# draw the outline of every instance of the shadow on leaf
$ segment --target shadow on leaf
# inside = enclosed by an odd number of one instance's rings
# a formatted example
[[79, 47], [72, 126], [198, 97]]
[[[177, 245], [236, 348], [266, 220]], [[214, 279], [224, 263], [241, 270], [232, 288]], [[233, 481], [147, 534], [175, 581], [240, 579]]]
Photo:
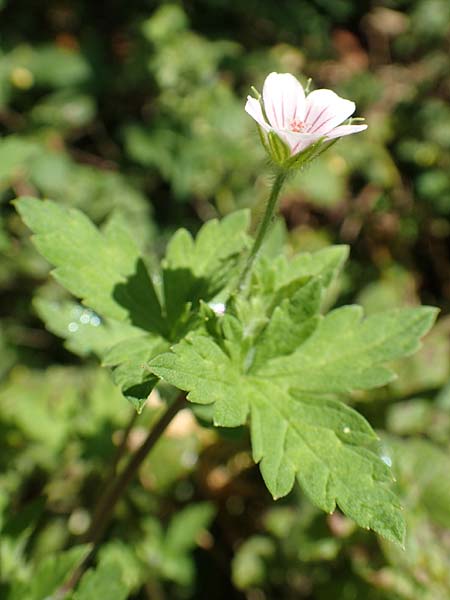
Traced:
[[142, 259], [137, 259], [134, 273], [127, 278], [126, 282], [117, 284], [114, 289], [113, 296], [116, 302], [128, 310], [131, 323], [136, 326], [147, 331], [166, 336], [166, 327], [160, 303], [156, 294], [154, 286], [147, 269]]

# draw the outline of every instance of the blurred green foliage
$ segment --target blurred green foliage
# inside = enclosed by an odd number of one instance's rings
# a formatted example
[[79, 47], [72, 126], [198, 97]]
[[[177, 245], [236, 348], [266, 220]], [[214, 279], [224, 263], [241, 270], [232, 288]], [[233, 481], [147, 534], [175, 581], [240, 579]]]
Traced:
[[[242, 109], [250, 84], [259, 87], [270, 70], [288, 71], [354, 100], [369, 124], [368, 133], [343, 140], [287, 186], [280, 206], [292, 250], [312, 250], [333, 242], [351, 243], [351, 264], [333, 294], [340, 302], [359, 301], [369, 313], [422, 301], [442, 307], [442, 317], [418, 355], [395, 366], [401, 377], [384, 389], [354, 397], [358, 407], [382, 432], [380, 451], [396, 474], [409, 528], [405, 552], [358, 529], [340, 513], [325, 518], [297, 491], [274, 506], [249, 458], [246, 434], [200, 428], [190, 413], [181, 413], [144, 465], [121, 503], [96, 561], [81, 580], [70, 600], [98, 598], [173, 599], [231, 598], [253, 600], [308, 598], [348, 600], [447, 600], [450, 596], [449, 563], [450, 327], [447, 315], [450, 305], [450, 79], [449, 38], [450, 4], [445, 0], [384, 0], [380, 2], [301, 0], [295, 2], [190, 0], [183, 3], [130, 0], [125, 3], [0, 0], [0, 348], [0, 597], [10, 600], [43, 600], [59, 589], [88, 550], [82, 543], [98, 493], [116, 467], [123, 434], [131, 417], [129, 406], [92, 356], [102, 349], [94, 314], [75, 303], [48, 277], [48, 266], [32, 247], [28, 232], [9, 203], [16, 195], [46, 196], [65, 206], [79, 208], [102, 227], [125, 220], [150, 264], [164, 250], [169, 234], [181, 224], [195, 231], [205, 220], [250, 206], [258, 216], [270, 176], [251, 120]], [[125, 455], [137, 447], [160, 408], [156, 395], [132, 426]], [[93, 333], [89, 347], [82, 346], [70, 322]], [[208, 415], [197, 412], [200, 422], [207, 425]]]

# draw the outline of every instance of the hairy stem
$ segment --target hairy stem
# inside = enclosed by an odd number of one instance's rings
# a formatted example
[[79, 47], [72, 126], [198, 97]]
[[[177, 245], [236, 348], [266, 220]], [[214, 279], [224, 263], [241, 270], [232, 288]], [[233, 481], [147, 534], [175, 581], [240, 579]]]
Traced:
[[259, 225], [254, 241], [243, 270], [238, 280], [236, 288], [238, 291], [244, 287], [254, 262], [258, 254], [264, 239], [273, 221], [279, 195], [282, 187], [286, 179], [287, 175], [287, 171], [279, 171], [276, 176], [272, 186], [271, 192], [267, 203], [263, 217]]

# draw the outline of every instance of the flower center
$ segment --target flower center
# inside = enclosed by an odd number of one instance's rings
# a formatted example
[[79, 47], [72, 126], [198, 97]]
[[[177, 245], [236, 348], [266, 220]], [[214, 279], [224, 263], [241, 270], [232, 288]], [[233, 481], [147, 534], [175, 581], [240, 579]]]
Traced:
[[293, 120], [292, 120], [289, 126], [289, 130], [293, 132], [302, 132], [304, 131], [306, 126], [304, 122], [300, 120], [296, 119], [295, 119]]

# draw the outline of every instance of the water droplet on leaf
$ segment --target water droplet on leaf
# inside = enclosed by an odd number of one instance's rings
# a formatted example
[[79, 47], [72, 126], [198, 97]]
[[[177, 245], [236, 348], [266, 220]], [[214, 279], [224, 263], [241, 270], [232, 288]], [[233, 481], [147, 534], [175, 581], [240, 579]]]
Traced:
[[387, 466], [391, 467], [392, 465], [392, 460], [387, 454], [383, 454], [382, 456], [381, 454], [381, 459]]

